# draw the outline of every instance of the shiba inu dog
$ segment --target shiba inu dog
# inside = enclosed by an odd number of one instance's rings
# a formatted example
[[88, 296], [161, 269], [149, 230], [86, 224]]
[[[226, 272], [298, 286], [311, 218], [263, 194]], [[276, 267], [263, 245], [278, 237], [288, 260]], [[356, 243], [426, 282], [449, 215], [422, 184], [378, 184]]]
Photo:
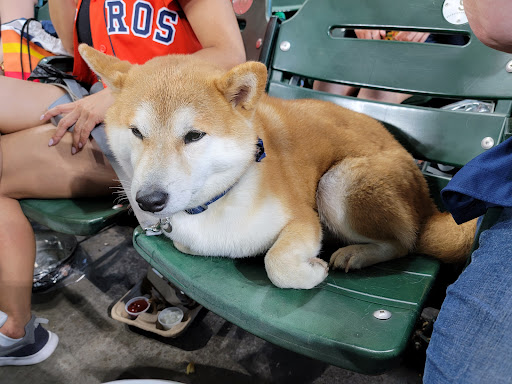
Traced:
[[131, 184], [127, 189], [130, 201], [152, 216], [154, 221], [165, 220], [170, 232], [165, 233], [180, 251], [188, 254], [240, 258], [265, 253], [264, 262], [268, 277], [277, 287], [310, 289], [323, 281], [328, 272], [328, 264], [317, 257], [321, 248], [323, 231], [329, 231], [346, 244], [331, 255], [330, 266], [348, 271], [403, 256], [414, 250], [446, 261], [459, 261], [468, 256], [476, 223], [457, 226], [449, 214], [439, 212], [430, 198], [426, 182], [411, 156], [380, 123], [369, 117], [323, 101], [307, 100], [285, 100], [269, 97], [264, 93], [267, 71], [262, 63], [246, 62], [226, 72], [192, 56], [175, 55], [155, 58], [143, 65], [132, 65], [81, 44], [79, 53], [114, 93], [116, 101], [106, 115], [106, 133], [114, 155], [130, 178]]

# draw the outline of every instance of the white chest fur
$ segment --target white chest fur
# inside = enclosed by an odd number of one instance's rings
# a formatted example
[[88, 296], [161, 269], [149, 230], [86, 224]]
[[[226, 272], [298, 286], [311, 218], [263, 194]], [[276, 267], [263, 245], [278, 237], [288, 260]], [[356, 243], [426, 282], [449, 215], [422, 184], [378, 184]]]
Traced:
[[192, 254], [207, 256], [222, 256], [234, 258], [253, 256], [266, 252], [273, 244], [289, 219], [287, 212], [280, 200], [269, 193], [262, 197], [259, 188], [258, 177], [249, 177], [257, 175], [245, 175], [243, 179], [223, 197], [208, 206], [207, 210], [201, 213], [192, 215], [185, 212], [181, 212], [171, 217], [172, 233], [165, 233], [171, 239], [189, 249]]

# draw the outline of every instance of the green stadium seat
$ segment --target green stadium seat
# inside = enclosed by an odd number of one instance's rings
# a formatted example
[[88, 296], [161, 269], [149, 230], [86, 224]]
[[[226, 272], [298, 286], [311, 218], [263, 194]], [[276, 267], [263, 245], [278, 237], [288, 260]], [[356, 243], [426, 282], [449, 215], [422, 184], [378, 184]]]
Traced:
[[[450, 178], [429, 172], [429, 164], [438, 163], [459, 167], [487, 149], [489, 144], [496, 145], [509, 136], [512, 92], [512, 75], [506, 69], [512, 55], [490, 49], [477, 40], [467, 24], [452, 25], [442, 17], [443, 0], [399, 0], [384, 2], [377, 0], [354, 1], [346, 0], [311, 0], [306, 2], [293, 17], [281, 24], [274, 22], [274, 43], [270, 49], [268, 91], [270, 95], [287, 99], [314, 98], [326, 100], [369, 115], [381, 121], [417, 159], [423, 161], [422, 169], [429, 181], [434, 198]], [[415, 254], [354, 272], [330, 271], [327, 280], [313, 290], [285, 290], [274, 287], [266, 276], [262, 258], [245, 259], [205, 258], [181, 254], [165, 236], [146, 236], [139, 227], [133, 234], [134, 246], [144, 259], [192, 298], [214, 312], [259, 337], [286, 348], [337, 366], [368, 374], [378, 374], [396, 366], [400, 362], [429, 293], [438, 275], [440, 265], [436, 260]], [[432, 97], [437, 100], [477, 99], [495, 102], [495, 111], [491, 113], [462, 112], [425, 106], [400, 105], [361, 100], [314, 91], [310, 86], [313, 79]], [[470, 42], [461, 46], [439, 44], [365, 40], [344, 37], [342, 30], [356, 27], [395, 30], [413, 30], [465, 35]]]
[[84, 199], [28, 199], [20, 200], [21, 207], [25, 215], [36, 222], [45, 226], [57, 232], [81, 236], [92, 235], [98, 232], [102, 229], [116, 222], [120, 215], [126, 214], [129, 207], [127, 204], [120, 206], [116, 206], [113, 201], [115, 198], [110, 197], [106, 198]]

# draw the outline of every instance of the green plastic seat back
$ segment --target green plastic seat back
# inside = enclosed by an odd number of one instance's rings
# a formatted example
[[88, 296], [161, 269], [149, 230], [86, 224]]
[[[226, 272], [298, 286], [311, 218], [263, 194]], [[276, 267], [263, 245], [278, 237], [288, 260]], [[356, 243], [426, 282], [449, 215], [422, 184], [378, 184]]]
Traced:
[[[397, 0], [385, 3], [379, 0], [363, 0], [356, 2], [340, 0], [317, 0], [306, 2], [293, 18], [283, 23], [279, 41], [289, 41], [289, 50], [278, 49], [272, 68], [323, 80], [338, 81], [360, 86], [367, 86], [418, 93], [481, 99], [510, 98], [510, 74], [505, 70], [511, 55], [488, 48], [474, 37], [468, 24], [456, 25], [447, 22], [442, 15], [443, 0], [434, 0], [427, 2], [419, 0]], [[424, 31], [439, 34], [453, 34], [467, 36], [470, 42], [463, 46], [427, 43], [414, 43], [378, 40], [369, 40], [339, 37], [338, 28], [358, 29], [367, 28], [371, 29]]]
[[[468, 24], [452, 25], [442, 17], [443, 1], [401, 0], [384, 3], [378, 0], [368, 0], [357, 2], [330, 0], [306, 1], [292, 18], [281, 25], [269, 73], [268, 91], [270, 95], [283, 98], [316, 98], [326, 100], [371, 116], [382, 122], [416, 159], [459, 167], [486, 150], [489, 143], [498, 144], [510, 134], [508, 126], [512, 103], [512, 73], [507, 72], [507, 65], [512, 59], [512, 55], [494, 50], [483, 45], [473, 34]], [[479, 99], [495, 103], [495, 113], [473, 113], [401, 104], [389, 104], [333, 95], [298, 86], [296, 77], [441, 98], [453, 98], [453, 102], [463, 99]], [[356, 29], [408, 30], [465, 36], [468, 42], [461, 46], [455, 45], [360, 39], [345, 37], [341, 29]], [[450, 179], [430, 174], [426, 171], [435, 198]]]
[[[491, 50], [475, 39], [467, 25], [454, 26], [444, 20], [442, 14], [443, 1], [401, 0], [386, 2], [379, 0], [310, 0], [290, 19], [281, 24], [269, 60], [269, 76], [268, 91], [270, 95], [289, 99], [316, 98], [327, 100], [372, 116], [381, 121], [417, 159], [457, 166], [461, 166], [483, 151], [482, 142], [498, 144], [508, 133], [512, 77], [505, 69], [512, 56]], [[283, 347], [344, 368], [369, 374], [380, 373], [397, 365], [407, 346], [426, 299], [438, 273], [439, 264], [435, 259], [413, 254], [401, 259], [375, 265], [356, 272], [331, 271], [325, 281], [313, 290], [285, 290], [274, 287], [266, 276], [262, 258], [234, 260], [223, 258], [190, 256], [178, 252], [166, 237], [146, 237], [139, 228], [134, 233], [134, 247], [147, 261], [186, 293], [209, 309], [246, 330]], [[496, 103], [496, 112], [485, 114], [461, 112], [408, 105], [387, 104], [328, 94], [300, 86], [298, 78], [328, 81], [437, 97], [482, 98]], [[399, 29], [459, 33], [469, 37], [469, 43], [464, 46], [372, 41], [333, 37], [333, 27]], [[434, 191], [439, 191], [450, 178], [430, 175], [429, 179]], [[324, 250], [326, 258], [331, 254]]]

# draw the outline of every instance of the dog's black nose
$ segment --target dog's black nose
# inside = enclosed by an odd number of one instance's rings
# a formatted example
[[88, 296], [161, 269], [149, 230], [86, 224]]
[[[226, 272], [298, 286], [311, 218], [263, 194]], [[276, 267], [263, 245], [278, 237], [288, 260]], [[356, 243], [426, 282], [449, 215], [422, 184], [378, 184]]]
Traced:
[[154, 191], [150, 193], [144, 194], [144, 192], [138, 191], [136, 195], [136, 200], [140, 208], [145, 211], [154, 212], [158, 212], [162, 210], [165, 206], [167, 202], [169, 197], [168, 193], [160, 191]]

